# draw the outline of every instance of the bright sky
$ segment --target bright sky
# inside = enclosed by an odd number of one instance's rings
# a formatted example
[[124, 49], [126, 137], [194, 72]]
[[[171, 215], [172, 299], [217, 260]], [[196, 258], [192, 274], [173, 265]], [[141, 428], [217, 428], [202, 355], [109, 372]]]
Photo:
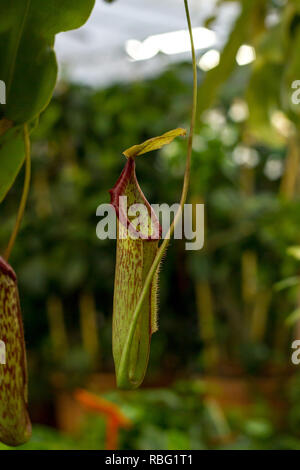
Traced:
[[[172, 62], [179, 61], [189, 58], [189, 53], [184, 52], [188, 46], [186, 35], [186, 23], [183, 0], [117, 0], [110, 4], [100, 0], [96, 0], [96, 5], [88, 22], [78, 30], [62, 33], [57, 36], [55, 47], [60, 67], [60, 74], [65, 76], [74, 81], [100, 86], [104, 86], [113, 82], [133, 80], [159, 73]], [[217, 61], [217, 50], [221, 48], [226, 38], [237, 13], [237, 5], [233, 2], [227, 2], [218, 12], [217, 18], [208, 29], [204, 28], [205, 19], [209, 17], [214, 13], [216, 0], [189, 0], [196, 42], [199, 46], [197, 53], [199, 59], [206, 51], [213, 51], [202, 61], [204, 68]]]

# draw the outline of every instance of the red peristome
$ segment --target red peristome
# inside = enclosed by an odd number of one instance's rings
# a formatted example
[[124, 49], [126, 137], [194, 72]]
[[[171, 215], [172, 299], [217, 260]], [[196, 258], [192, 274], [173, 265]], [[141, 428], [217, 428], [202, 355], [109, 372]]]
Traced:
[[125, 191], [127, 185], [133, 172], [135, 167], [135, 163], [133, 159], [129, 158], [126, 163], [124, 168], [113, 188], [109, 190], [109, 191], [111, 198], [111, 203], [115, 210], [118, 217], [119, 217], [119, 197], [123, 195]]
[[0, 272], [1, 272], [6, 275], [7, 275], [15, 282], [17, 282], [17, 278], [15, 273], [12, 267], [0, 256]]
[[[144, 195], [139, 185], [136, 177], [135, 166], [135, 160], [132, 158], [128, 158], [123, 170], [121, 174], [113, 188], [109, 191], [111, 198], [111, 204], [114, 208], [119, 221], [123, 222], [126, 221], [127, 228], [132, 234], [136, 235], [146, 241], [151, 241], [160, 239], [162, 235], [162, 229], [155, 213], [151, 206]], [[141, 234], [136, 232], [135, 228], [128, 219], [127, 214], [122, 213], [122, 209], [119, 203], [119, 197], [125, 195], [126, 188], [131, 178], [133, 178], [134, 183], [145, 205], [146, 206], [154, 228], [154, 233], [151, 237], [146, 237]]]

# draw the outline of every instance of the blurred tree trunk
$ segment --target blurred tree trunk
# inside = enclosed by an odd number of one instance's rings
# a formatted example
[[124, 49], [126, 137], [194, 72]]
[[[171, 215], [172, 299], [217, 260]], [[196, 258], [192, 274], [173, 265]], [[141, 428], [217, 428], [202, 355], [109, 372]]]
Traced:
[[272, 289], [266, 289], [257, 293], [256, 299], [255, 299], [252, 317], [252, 321], [250, 327], [250, 339], [255, 342], [262, 342], [266, 331], [268, 313], [270, 306], [272, 298]]
[[[216, 332], [215, 329], [215, 315], [212, 290], [208, 279], [198, 280], [196, 279], [195, 283], [196, 303], [200, 338], [203, 342], [204, 346], [203, 357], [204, 369], [206, 373], [212, 373], [216, 368], [219, 362], [219, 350]], [[195, 210], [196, 204], [203, 204], [203, 199], [199, 196], [194, 196], [191, 201], [193, 205], [193, 230], [198, 229], [196, 226], [195, 217], [196, 212]]]
[[196, 302], [198, 315], [199, 333], [204, 345], [203, 358], [204, 367], [205, 371], [210, 373], [214, 371], [219, 361], [219, 352], [215, 329], [215, 317], [211, 287], [208, 281], [200, 281], [196, 283]]
[[80, 320], [81, 332], [83, 341], [84, 349], [86, 350], [90, 357], [94, 366], [98, 365], [100, 349], [98, 336], [97, 319], [96, 310], [93, 296], [89, 293], [82, 293], [80, 297]]
[[254, 308], [257, 295], [257, 254], [251, 250], [247, 250], [242, 253], [242, 294], [244, 314], [244, 320], [247, 331], [250, 324], [251, 326]]
[[53, 357], [59, 360], [66, 355], [68, 348], [68, 342], [64, 319], [63, 309], [63, 305], [61, 299], [54, 295], [49, 297], [47, 301], [47, 309], [48, 319], [50, 331], [50, 335], [53, 351]]

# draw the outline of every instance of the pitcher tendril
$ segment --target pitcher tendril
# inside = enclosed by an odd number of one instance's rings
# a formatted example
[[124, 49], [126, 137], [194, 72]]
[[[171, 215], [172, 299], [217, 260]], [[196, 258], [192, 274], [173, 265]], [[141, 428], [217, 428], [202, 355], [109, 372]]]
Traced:
[[23, 191], [18, 212], [14, 228], [4, 255], [5, 260], [8, 261], [15, 242], [16, 238], [18, 234], [23, 217], [29, 192], [31, 175], [31, 167], [30, 144], [30, 140], [28, 128], [28, 124], [25, 124], [23, 129], [25, 152], [25, 175]]

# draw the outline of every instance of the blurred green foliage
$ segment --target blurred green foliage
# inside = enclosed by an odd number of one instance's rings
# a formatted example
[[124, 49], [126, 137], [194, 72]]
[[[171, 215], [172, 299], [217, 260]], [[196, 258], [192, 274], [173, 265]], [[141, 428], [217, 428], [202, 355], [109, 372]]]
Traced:
[[[34, 134], [33, 149], [33, 179], [29, 202], [21, 233], [11, 259], [19, 278], [29, 356], [32, 361], [30, 369], [32, 375], [38, 374], [38, 382], [49, 380], [49, 372], [54, 369], [66, 372], [72, 385], [81, 381], [82, 375], [94, 370], [112, 370], [111, 349], [111, 319], [115, 244], [112, 240], [101, 241], [96, 238], [96, 209], [99, 204], [109, 201], [108, 189], [114, 185], [123, 165], [122, 149], [177, 126], [188, 127], [190, 104], [190, 70], [188, 64], [170, 70], [161, 76], [146, 82], [114, 86], [105, 90], [94, 91], [83, 87], [61, 84]], [[266, 360], [287, 362], [289, 330], [284, 326], [284, 319], [294, 308], [295, 298], [291, 290], [273, 293], [262, 337], [257, 342], [250, 337], [252, 298], [249, 313], [244, 312], [242, 253], [255, 252], [258, 262], [254, 281], [258, 292], [272, 291], [274, 283], [295, 274], [298, 268], [297, 260], [285, 255], [288, 246], [298, 244], [298, 229], [300, 221], [299, 199], [285, 200], [279, 193], [286, 148], [274, 149], [263, 144], [247, 145], [243, 143], [244, 122], [236, 122], [232, 117], [232, 103], [228, 102], [225, 96], [217, 108], [206, 113], [205, 122], [195, 137], [190, 200], [199, 199], [205, 202], [206, 220], [205, 249], [199, 252], [185, 252], [183, 242], [172, 241], [167, 260], [163, 263], [160, 284], [160, 331], [153, 338], [150, 375], [203, 370], [201, 327], [201, 313], [196, 301], [196, 291], [198, 283], [209, 282], [213, 296], [215, 333], [220, 356], [219, 367], [228, 362], [237, 364], [245, 370], [255, 370], [266, 364]], [[184, 169], [186, 141], [177, 141], [165, 149], [140, 159], [137, 166], [138, 178], [149, 202], [178, 202]], [[87, 291], [95, 300], [99, 342], [101, 350], [96, 366], [82, 347], [79, 314], [80, 296]], [[48, 299], [53, 297], [61, 299], [67, 340], [60, 351], [53, 351], [53, 337], [49, 337]], [[4, 247], [13, 224], [22, 182], [22, 173], [3, 205], [0, 244]], [[278, 162], [279, 174], [270, 173], [270, 162]], [[248, 177], [252, 188], [250, 193], [243, 187]], [[247, 66], [242, 73], [250, 74]], [[243, 92], [236, 89], [237, 98]]]
[[57, 65], [55, 53], [53, 47], [56, 34], [60, 32], [75, 29], [81, 26], [88, 18], [94, 5], [94, 0], [77, 1], [76, 5], [68, 0], [49, 0], [42, 6], [35, 0], [29, 2], [18, 0], [13, 4], [7, 4], [4, 0], [0, 0], [0, 9], [6, 13], [0, 18], [0, 75], [6, 86], [6, 103], [0, 107], [0, 153], [1, 167], [0, 190], [0, 202], [3, 199], [12, 185], [24, 159], [24, 148], [22, 140], [22, 127], [25, 123], [34, 127], [40, 114], [48, 104], [52, 96], [57, 77]]
[[[284, 412], [278, 421], [278, 413], [274, 413], [273, 405], [258, 395], [255, 403], [248, 405], [246, 414], [238, 403], [225, 413], [215, 400], [206, 398], [207, 388], [206, 383], [199, 380], [177, 382], [172, 388], [165, 389], [141, 390], [128, 393], [116, 391], [106, 394], [106, 398], [116, 403], [132, 422], [132, 427], [128, 430], [122, 430], [119, 439], [119, 449], [126, 450], [192, 450], [219, 449], [252, 450], [257, 449], [300, 450], [299, 421], [300, 417], [298, 400], [299, 392], [299, 376], [285, 386], [282, 397], [290, 407], [289, 413]], [[88, 413], [80, 430], [70, 436], [45, 426], [34, 426], [31, 442], [17, 448], [25, 450], [100, 450], [104, 448], [105, 436], [105, 421], [101, 418]], [[10, 449], [4, 445], [0, 444], [0, 450]]]

